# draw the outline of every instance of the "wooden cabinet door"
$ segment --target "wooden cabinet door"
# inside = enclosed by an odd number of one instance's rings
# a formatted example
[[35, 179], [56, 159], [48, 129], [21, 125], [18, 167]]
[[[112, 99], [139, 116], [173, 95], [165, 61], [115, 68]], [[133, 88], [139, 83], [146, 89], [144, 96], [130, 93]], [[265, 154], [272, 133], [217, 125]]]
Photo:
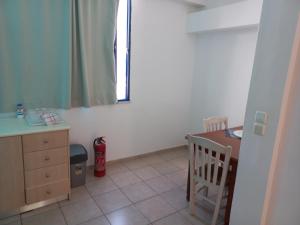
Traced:
[[24, 180], [23, 160], [22, 153], [21, 136], [16, 136], [14, 137], [10, 137], [0, 138], [0, 213], [4, 213], [18, 208], [25, 205]]

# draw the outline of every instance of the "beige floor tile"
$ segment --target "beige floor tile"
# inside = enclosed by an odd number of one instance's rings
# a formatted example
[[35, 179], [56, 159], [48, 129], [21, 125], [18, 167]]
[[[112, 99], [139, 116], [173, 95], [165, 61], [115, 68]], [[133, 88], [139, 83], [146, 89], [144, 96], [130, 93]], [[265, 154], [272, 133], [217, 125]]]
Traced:
[[138, 183], [126, 186], [121, 189], [123, 193], [125, 193], [128, 198], [133, 202], [137, 202], [154, 196], [157, 194], [152, 189], [143, 182], [140, 182]]
[[117, 189], [117, 187], [109, 177], [104, 177], [96, 181], [90, 182], [86, 184], [86, 187], [88, 191], [92, 196], [108, 192], [112, 191]]
[[161, 194], [161, 197], [165, 200], [174, 208], [178, 210], [183, 209], [187, 207], [188, 207], [188, 203], [186, 200], [186, 192], [180, 188], [176, 188], [169, 191], [165, 192]]
[[180, 186], [185, 185], [183, 184], [187, 184], [187, 179], [188, 173], [186, 171], [182, 170], [178, 171], [173, 173], [167, 174], [165, 176], [174, 183]]
[[142, 159], [149, 165], [160, 163], [165, 162], [165, 160], [161, 157], [160, 156], [157, 152], [156, 154], [152, 154], [147, 156], [144, 156]]
[[[191, 224], [196, 225], [206, 224], [210, 224], [212, 219], [212, 212], [210, 212], [205, 209], [201, 207], [196, 207], [196, 215], [198, 216], [193, 216], [189, 213], [189, 209], [187, 208], [180, 211], [179, 213], [185, 217]], [[221, 216], [218, 220], [217, 224], [223, 224], [223, 219]]]
[[169, 150], [159, 153], [160, 157], [164, 159], [165, 160], [171, 160], [175, 159], [179, 157], [184, 157], [185, 154], [183, 150], [181, 148], [179, 149], [175, 149]]
[[172, 160], [170, 160], [170, 164], [171, 163], [175, 166], [181, 169], [186, 170], [188, 169], [188, 163], [189, 165], [188, 159], [181, 157], [177, 158]]
[[122, 208], [131, 204], [131, 202], [120, 190], [117, 190], [110, 192], [100, 195], [94, 197], [95, 200], [97, 204], [105, 214], [116, 210]]
[[185, 184], [181, 186], [179, 187], [186, 192], [187, 190], [187, 184]]
[[88, 168], [87, 166], [86, 177], [86, 183], [87, 183], [101, 179], [102, 178], [95, 177], [94, 174], [94, 168], [93, 166], [89, 166]]
[[90, 220], [86, 222], [79, 224], [82, 225], [110, 225], [110, 224], [106, 218], [105, 216], [100, 216], [102, 217], [98, 217]]
[[189, 156], [190, 158], [189, 153], [187, 149], [186, 152], [185, 151], [182, 157], [188, 160], [189, 160]]
[[107, 215], [108, 218], [111, 224], [112, 225], [145, 225], [150, 224], [149, 220], [144, 217], [142, 213], [133, 206], [130, 206], [116, 211], [112, 213]]
[[108, 165], [107, 164], [106, 171], [107, 175], [110, 175], [118, 173], [123, 173], [128, 171], [130, 170], [121, 163], [119, 162], [115, 162], [117, 163], [112, 163]]
[[61, 211], [57, 208], [48, 211], [24, 218], [22, 218], [22, 224], [25, 225], [64, 225], [66, 224], [63, 216], [61, 212]]
[[91, 197], [87, 190], [85, 186], [79, 186], [81, 187], [73, 188], [71, 191], [71, 196], [70, 200], [65, 200], [58, 203], [60, 204], [58, 205], [63, 206], [71, 204], [88, 199], [92, 198]]
[[145, 181], [150, 187], [158, 193], [162, 193], [170, 190], [177, 187], [177, 185], [172, 182], [165, 177], [163, 176], [159, 176], [161, 177], [156, 177]]
[[[203, 210], [203, 211], [207, 212], [212, 215], [214, 210], [214, 205], [211, 204], [204, 200], [197, 199], [197, 204], [198, 208]], [[219, 215], [220, 219], [224, 218], [225, 214], [227, 200], [225, 197], [221, 202], [221, 207], [219, 211]], [[211, 200], [215, 202], [216, 202], [217, 197], [216, 195], [218, 194], [211, 193], [209, 189], [208, 198]]]
[[133, 171], [137, 176], [143, 180], [147, 180], [151, 178], [153, 178], [161, 175], [160, 174], [159, 172], [158, 172], [153, 168], [149, 166], [148, 166], [146, 167], [145, 167], [134, 170]]
[[102, 215], [101, 211], [96, 204], [93, 199], [89, 199], [87, 200], [81, 201], [70, 205], [64, 206], [61, 208], [68, 224], [69, 225], [74, 225], [82, 223], [94, 218], [98, 217]]
[[136, 158], [138, 159], [130, 159], [123, 162], [122, 162], [125, 166], [131, 170], [133, 170], [143, 167], [147, 166], [149, 164], [146, 161], [141, 158]]
[[136, 208], [142, 212], [144, 216], [150, 220], [152, 222], [167, 216], [175, 212], [176, 210], [169, 205], [166, 201], [159, 196], [158, 196], [151, 198], [135, 204]]
[[179, 168], [172, 164], [168, 161], [166, 161], [162, 163], [159, 163], [151, 165], [151, 167], [152, 167], [161, 174], [164, 175], [166, 174], [175, 172], [180, 170]]
[[[94, 176], [94, 166], [89, 166], [87, 167], [86, 178], [86, 183], [93, 182], [93, 181], [97, 181], [101, 180], [107, 176], [99, 177]], [[110, 175], [107, 172], [107, 170], [106, 171], [106, 175]], [[105, 167], [107, 168], [107, 166]]]
[[176, 214], [173, 214], [169, 216], [155, 222], [154, 225], [192, 225], [185, 217], [178, 213], [174, 213]]
[[57, 209], [59, 207], [57, 203], [55, 203], [44, 207], [38, 208], [34, 210], [29, 211], [25, 213], [21, 214], [21, 218], [24, 218], [36, 215], [42, 213], [46, 212], [50, 210]]
[[[5, 225], [22, 225], [21, 220], [17, 220], [19, 221], [12, 221], [8, 223], [5, 223]], [[0, 223], [1, 225], [1, 221]]]
[[130, 172], [120, 173], [114, 174], [110, 176], [113, 181], [118, 187], [123, 187], [132, 184], [142, 181], [139, 177], [136, 176], [133, 172], [129, 171]]
[[176, 153], [172, 152], [161, 152], [163, 153], [159, 153], [160, 157], [163, 159], [168, 161], [174, 159], [178, 157], [178, 155]]
[[188, 158], [189, 154], [188, 147], [186, 146], [187, 147], [182, 147], [178, 149], [175, 151], [178, 156], [181, 157]]
[[4, 219], [0, 219], [0, 225], [21, 225], [21, 219], [20, 215], [15, 215], [17, 216], [12, 216]]

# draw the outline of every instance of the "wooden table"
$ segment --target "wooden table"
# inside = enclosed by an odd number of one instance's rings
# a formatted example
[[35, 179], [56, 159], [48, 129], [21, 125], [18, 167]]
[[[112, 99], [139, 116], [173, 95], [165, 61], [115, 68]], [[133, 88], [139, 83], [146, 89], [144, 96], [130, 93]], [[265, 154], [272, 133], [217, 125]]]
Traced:
[[[225, 211], [225, 225], [229, 225], [230, 215], [231, 208], [232, 204], [233, 195], [235, 184], [237, 169], [239, 154], [241, 139], [230, 137], [225, 135], [225, 131], [223, 130], [219, 130], [221, 131], [208, 132], [206, 133], [194, 134], [194, 136], [198, 136], [212, 140], [225, 146], [229, 146], [228, 145], [232, 146], [232, 154], [230, 160], [230, 170], [228, 174], [228, 196], [227, 203]], [[189, 194], [190, 174], [188, 175], [187, 190], [187, 199], [189, 202]], [[240, 127], [230, 128], [234, 130], [239, 130], [243, 128], [241, 125]]]

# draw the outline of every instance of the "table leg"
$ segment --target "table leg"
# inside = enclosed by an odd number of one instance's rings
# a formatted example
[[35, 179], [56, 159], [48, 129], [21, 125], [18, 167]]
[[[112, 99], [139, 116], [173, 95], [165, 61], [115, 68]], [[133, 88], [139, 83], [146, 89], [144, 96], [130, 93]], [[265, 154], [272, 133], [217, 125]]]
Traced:
[[228, 185], [228, 194], [226, 207], [225, 212], [225, 216], [224, 225], [229, 225], [231, 209], [233, 197], [234, 190], [236, 177], [237, 169], [237, 162], [232, 162], [230, 163], [231, 167], [231, 170], [229, 174], [228, 173], [229, 178]]
[[190, 199], [190, 163], [188, 167], [188, 172], [187, 185], [186, 196], [186, 200], [189, 201]]

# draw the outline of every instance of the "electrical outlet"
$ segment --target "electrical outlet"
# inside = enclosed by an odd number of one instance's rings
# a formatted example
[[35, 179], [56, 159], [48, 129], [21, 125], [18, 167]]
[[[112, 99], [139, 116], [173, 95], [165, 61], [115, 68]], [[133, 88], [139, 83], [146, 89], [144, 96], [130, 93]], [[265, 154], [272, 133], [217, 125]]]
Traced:
[[261, 136], [264, 136], [266, 131], [266, 125], [264, 124], [258, 123], [254, 123], [254, 134]]

